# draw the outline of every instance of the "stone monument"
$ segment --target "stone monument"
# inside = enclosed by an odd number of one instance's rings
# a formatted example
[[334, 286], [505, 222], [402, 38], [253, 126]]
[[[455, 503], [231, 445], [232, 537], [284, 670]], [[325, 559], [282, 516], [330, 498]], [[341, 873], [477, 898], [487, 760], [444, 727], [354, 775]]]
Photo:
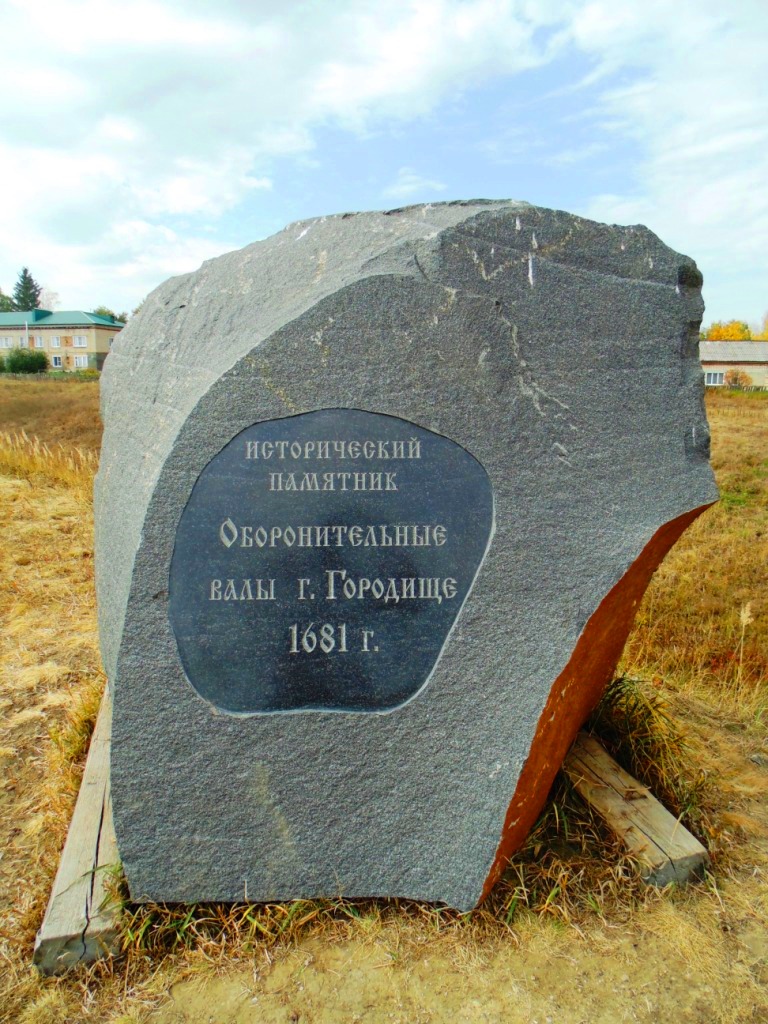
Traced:
[[715, 499], [698, 350], [701, 278], [693, 261], [667, 248], [645, 227], [612, 227], [522, 203], [470, 201], [309, 220], [161, 285], [117, 339], [102, 378], [103, 449], [96, 489], [96, 568], [103, 659], [114, 690], [112, 785], [116, 836], [134, 900], [188, 901], [400, 896], [471, 908], [485, 895], [534, 822], [566, 751], [612, 675], [649, 576], [688, 524]]

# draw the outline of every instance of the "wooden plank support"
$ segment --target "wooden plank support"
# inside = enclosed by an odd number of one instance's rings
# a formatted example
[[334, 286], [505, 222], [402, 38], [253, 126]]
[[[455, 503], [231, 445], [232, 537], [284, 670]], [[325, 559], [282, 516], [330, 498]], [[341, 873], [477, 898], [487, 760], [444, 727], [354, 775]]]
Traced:
[[642, 878], [648, 885], [663, 886], [673, 882], [684, 885], [693, 875], [702, 874], [710, 865], [709, 855], [703, 846], [653, 795], [650, 791], [621, 768], [594, 738], [581, 731], [563, 764], [563, 769], [582, 798], [624, 842], [631, 855], [637, 860]]
[[93, 961], [114, 952], [117, 946], [119, 907], [110, 901], [106, 891], [108, 869], [119, 862], [112, 817], [109, 764], [111, 736], [112, 702], [108, 686], [104, 694], [91, 742], [80, 789], [48, 905], [34, 948], [34, 962], [43, 975], [61, 974], [78, 963]]

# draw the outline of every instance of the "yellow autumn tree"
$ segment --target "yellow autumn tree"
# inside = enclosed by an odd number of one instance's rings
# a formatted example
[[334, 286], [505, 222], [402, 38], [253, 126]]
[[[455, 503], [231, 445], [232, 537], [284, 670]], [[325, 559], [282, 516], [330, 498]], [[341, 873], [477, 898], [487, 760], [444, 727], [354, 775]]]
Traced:
[[716, 341], [739, 341], [752, 340], [751, 330], [749, 326], [746, 322], [735, 320], [726, 322], [718, 321], [713, 323], [710, 327], [706, 329], [703, 336], [705, 340]]
[[750, 387], [753, 382], [751, 377], [744, 371], [736, 366], [726, 371], [724, 378], [724, 383], [727, 387], [738, 388], [743, 388]]

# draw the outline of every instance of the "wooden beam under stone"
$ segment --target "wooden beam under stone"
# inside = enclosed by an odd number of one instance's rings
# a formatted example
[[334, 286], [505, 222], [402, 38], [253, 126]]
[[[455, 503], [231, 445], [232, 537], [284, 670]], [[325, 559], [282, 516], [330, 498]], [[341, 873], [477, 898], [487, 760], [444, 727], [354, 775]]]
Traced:
[[672, 882], [683, 884], [693, 876], [702, 874], [710, 865], [709, 855], [704, 847], [653, 795], [650, 791], [621, 768], [592, 736], [580, 731], [563, 765], [563, 769], [581, 797], [623, 841], [629, 852], [638, 862], [642, 879], [648, 884], [664, 886]]
[[78, 963], [93, 961], [116, 951], [120, 908], [109, 899], [106, 889], [108, 869], [119, 862], [112, 817], [109, 764], [111, 735], [112, 701], [108, 686], [104, 694], [91, 742], [80, 789], [47, 909], [35, 943], [33, 962], [44, 975], [63, 973]]

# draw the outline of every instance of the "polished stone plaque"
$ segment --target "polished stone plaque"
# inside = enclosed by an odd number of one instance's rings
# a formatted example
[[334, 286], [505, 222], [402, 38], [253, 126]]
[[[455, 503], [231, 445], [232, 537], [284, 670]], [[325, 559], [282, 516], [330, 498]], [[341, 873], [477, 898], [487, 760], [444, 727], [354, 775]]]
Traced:
[[492, 537], [493, 499], [489, 478], [479, 462], [455, 442], [398, 418], [350, 409], [328, 409], [252, 425], [236, 437], [204, 467], [179, 522], [171, 567], [169, 614], [185, 674], [196, 691], [219, 709], [237, 714], [310, 710], [382, 712], [404, 704], [426, 684], [471, 587]]

